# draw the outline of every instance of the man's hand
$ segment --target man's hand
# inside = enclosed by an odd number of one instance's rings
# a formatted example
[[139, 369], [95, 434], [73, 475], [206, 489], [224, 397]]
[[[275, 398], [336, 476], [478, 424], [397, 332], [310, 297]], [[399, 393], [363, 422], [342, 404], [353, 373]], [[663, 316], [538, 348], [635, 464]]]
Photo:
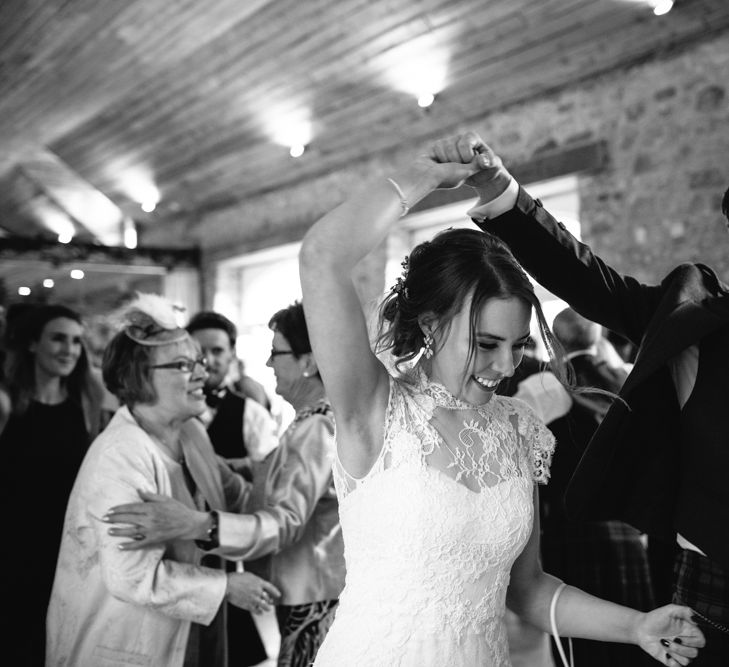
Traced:
[[478, 168], [458, 183], [440, 187], [456, 187], [464, 183], [476, 189], [479, 194], [480, 201], [485, 203], [494, 199], [505, 191], [511, 180], [511, 176], [504, 166], [501, 160], [476, 132], [468, 132], [436, 141], [432, 146], [429, 153], [429, 157], [438, 163], [459, 163], [472, 165]]
[[[120, 543], [119, 548], [123, 550], [137, 550], [179, 539], [206, 539], [211, 520], [208, 513], [196, 511], [168, 496], [149, 493], [139, 490], [139, 495], [143, 502], [126, 504], [113, 507], [104, 515], [103, 520], [116, 525], [108, 529], [108, 535], [130, 538], [134, 541]], [[127, 524], [122, 526], [115, 524]]]

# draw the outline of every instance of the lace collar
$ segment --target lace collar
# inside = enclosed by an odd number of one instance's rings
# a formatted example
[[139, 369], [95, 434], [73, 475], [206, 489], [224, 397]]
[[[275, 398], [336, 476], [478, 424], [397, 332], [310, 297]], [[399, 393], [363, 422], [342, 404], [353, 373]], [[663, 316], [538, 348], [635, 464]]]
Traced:
[[433, 401], [435, 407], [441, 407], [449, 409], [466, 410], [474, 410], [479, 412], [483, 412], [489, 409], [494, 403], [495, 395], [482, 404], [471, 404], [456, 397], [442, 384], [429, 378], [423, 368], [418, 363], [411, 373], [411, 380], [424, 395]]

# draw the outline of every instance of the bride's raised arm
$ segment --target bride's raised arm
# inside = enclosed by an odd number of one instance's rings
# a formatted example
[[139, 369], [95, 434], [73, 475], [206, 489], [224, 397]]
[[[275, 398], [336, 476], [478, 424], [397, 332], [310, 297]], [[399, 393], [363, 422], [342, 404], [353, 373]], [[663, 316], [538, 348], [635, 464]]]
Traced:
[[475, 146], [464, 145], [462, 151], [451, 156], [454, 162], [443, 163], [435, 144], [427, 154], [414, 158], [407, 168], [391, 174], [383, 174], [360, 187], [344, 202], [313, 225], [304, 239], [300, 255], [300, 271], [304, 306], [313, 352], [334, 410], [339, 436], [339, 453], [347, 471], [358, 477], [368, 471], [380, 451], [388, 390], [387, 372], [371, 350], [365, 318], [352, 281], [353, 267], [385, 238], [390, 229], [407, 210], [434, 189], [454, 187], [485, 166], [486, 157], [474, 154]]

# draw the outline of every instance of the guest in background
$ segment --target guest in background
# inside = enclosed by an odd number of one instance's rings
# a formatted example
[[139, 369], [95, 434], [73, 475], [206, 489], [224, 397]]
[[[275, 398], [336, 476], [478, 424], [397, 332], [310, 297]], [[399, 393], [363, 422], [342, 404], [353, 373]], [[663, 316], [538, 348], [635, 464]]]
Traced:
[[[343, 546], [331, 466], [335, 448], [332, 413], [311, 347], [301, 302], [275, 313], [269, 324], [274, 333], [268, 365], [273, 368], [276, 378], [276, 392], [292, 405], [296, 412], [294, 419], [269, 457], [267, 475], [263, 483], [264, 497], [262, 506], [253, 513], [238, 515], [220, 513], [219, 540], [230, 552], [246, 560], [270, 554], [270, 579], [283, 593], [276, 609], [281, 640], [278, 662], [279, 667], [302, 667], [310, 665], [332, 621], [344, 580]], [[156, 530], [148, 535], [149, 539], [164, 541], [183, 532], [203, 536], [204, 516], [167, 498], [115, 508], [110, 514], [114, 522], [128, 521], [139, 515], [145, 516], [145, 523], [154, 523]], [[125, 548], [135, 549], [138, 545], [130, 541]]]
[[278, 444], [276, 423], [262, 404], [255, 400], [250, 400], [226, 382], [236, 361], [235, 348], [237, 330], [233, 322], [221, 314], [213, 311], [203, 311], [192, 317], [186, 328], [199, 344], [208, 362], [208, 376], [204, 389], [208, 409], [200, 417], [206, 425], [216, 452], [227, 460], [239, 472], [250, 477], [254, 465], [261, 462]]
[[[142, 295], [127, 308], [123, 329], [108, 343], [103, 362], [103, 378], [122, 406], [86, 454], [69, 501], [47, 622], [48, 638], [47, 665], [141, 664], [170, 667], [190, 665], [225, 667], [225, 601], [250, 610], [265, 610], [278, 595], [277, 588], [249, 573], [229, 573], [200, 565], [201, 549], [215, 550], [217, 510], [240, 510], [250, 486], [216, 457], [202, 424], [195, 418], [204, 408], [205, 359], [188, 333], [177, 325], [171, 303], [153, 295]], [[133, 517], [126, 526], [109, 528], [103, 517], [112, 504], [137, 500], [140, 493], [172, 498], [186, 507], [201, 510], [204, 528], [199, 546], [190, 534], [152, 546], [145, 539], [152, 528], [140, 517]], [[120, 537], [131, 537], [142, 549], [132, 552], [120, 548]], [[200, 625], [214, 624], [220, 636], [202, 635]]]
[[[212, 311], [202, 311], [193, 316], [185, 328], [199, 345], [208, 363], [208, 374], [204, 387], [207, 408], [200, 417], [205, 425], [212, 444], [217, 454], [225, 458], [234, 469], [252, 481], [254, 469], [261, 469], [262, 460], [277, 446], [276, 424], [265, 408], [257, 402], [241, 394], [225, 382], [235, 361], [235, 342], [238, 334], [234, 323], [222, 314]], [[228, 649], [230, 663], [241, 667], [258, 664], [267, 658], [266, 651], [250, 612], [230, 605], [227, 616], [228, 632]], [[228, 571], [235, 571], [237, 563], [229, 561], [227, 565]]]
[[0, 425], [4, 424], [0, 434], [0, 447], [3, 454], [3, 506], [8, 509], [18, 504], [42, 506], [42, 522], [23, 520], [14, 522], [12, 543], [3, 550], [3, 570], [7, 588], [2, 598], [14, 605], [22, 605], [24, 613], [11, 613], [6, 619], [9, 640], [4, 650], [4, 658], [12, 665], [42, 665], [45, 645], [45, 620], [61, 537], [65, 508], [77, 473], [92, 437], [97, 433], [100, 417], [101, 387], [93, 380], [82, 341], [83, 327], [79, 314], [63, 305], [34, 305], [10, 310], [5, 338], [7, 375], [5, 387], [0, 389]]
[[[613, 367], [598, 355], [602, 331], [599, 325], [566, 308], [554, 318], [553, 331], [574, 370], [574, 383], [577, 388], [586, 388], [585, 393], [567, 391], [548, 370], [522, 380], [515, 397], [525, 399], [542, 417], [556, 438], [557, 445], [552, 462], [550, 483], [540, 492], [541, 552], [544, 569], [569, 581], [595, 596], [644, 611], [655, 606], [646, 551], [638, 531], [621, 521], [579, 522], [569, 520], [564, 507], [564, 494], [568, 483], [588, 443], [625, 380], [626, 374], [622, 369]], [[575, 663], [599, 667], [625, 667], [651, 664], [652, 660], [636, 646], [574, 639]], [[607, 393], [594, 392], [589, 389], [598, 389]]]

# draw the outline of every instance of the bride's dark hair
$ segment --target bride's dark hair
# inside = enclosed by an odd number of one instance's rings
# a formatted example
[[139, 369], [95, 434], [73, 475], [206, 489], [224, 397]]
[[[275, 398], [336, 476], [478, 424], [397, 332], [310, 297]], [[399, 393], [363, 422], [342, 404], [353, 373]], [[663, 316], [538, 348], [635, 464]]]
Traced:
[[403, 275], [380, 306], [378, 335], [375, 348], [377, 352], [389, 350], [395, 357], [398, 368], [415, 358], [424, 344], [424, 336], [418, 321], [420, 315], [429, 313], [435, 316], [439, 328], [445, 333], [455, 315], [463, 308], [468, 296], [472, 294], [470, 309], [470, 334], [468, 363], [475, 351], [475, 334], [478, 316], [486, 302], [491, 299], [519, 298], [535, 312], [541, 336], [552, 363], [553, 372], [562, 380], [568, 381], [568, 371], [558, 360], [562, 355], [554, 351], [560, 349], [546, 321], [541, 305], [525, 272], [504, 243], [492, 235], [473, 229], [447, 229], [437, 234], [432, 240], [424, 242], [415, 247], [404, 265]]

